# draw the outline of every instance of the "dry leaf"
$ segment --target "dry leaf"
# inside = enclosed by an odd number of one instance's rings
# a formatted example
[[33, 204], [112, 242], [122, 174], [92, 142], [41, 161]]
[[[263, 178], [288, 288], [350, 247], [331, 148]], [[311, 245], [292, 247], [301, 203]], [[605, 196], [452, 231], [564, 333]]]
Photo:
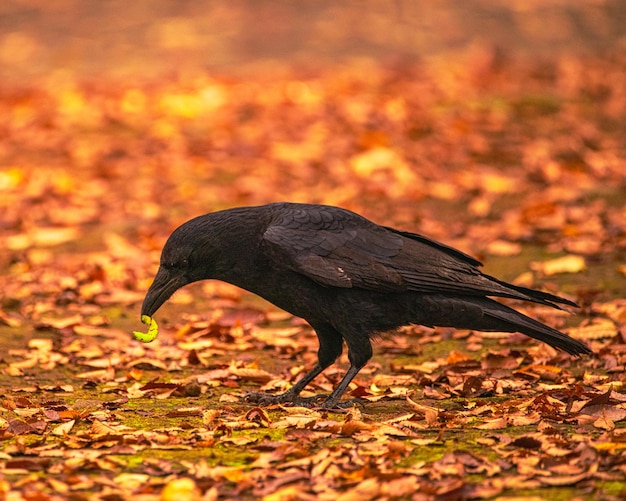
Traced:
[[578, 273], [587, 269], [585, 259], [581, 256], [571, 254], [547, 261], [531, 263], [530, 268], [547, 276], [564, 273]]

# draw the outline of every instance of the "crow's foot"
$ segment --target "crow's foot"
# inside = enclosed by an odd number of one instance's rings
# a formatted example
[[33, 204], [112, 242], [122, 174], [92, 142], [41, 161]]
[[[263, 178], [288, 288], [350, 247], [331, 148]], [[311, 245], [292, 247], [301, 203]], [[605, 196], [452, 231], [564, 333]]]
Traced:
[[312, 407], [319, 406], [327, 396], [325, 395], [318, 395], [311, 397], [301, 397], [291, 394], [288, 391], [284, 393], [275, 395], [259, 392], [254, 392], [246, 393], [243, 398], [243, 402], [256, 404], [262, 406], [281, 404], [292, 406]]
[[246, 393], [243, 398], [243, 402], [266, 406], [280, 404], [290, 406], [339, 411], [343, 411], [357, 405], [363, 405], [364, 401], [360, 399], [353, 399], [335, 402], [328, 399], [328, 395], [319, 394], [311, 397], [303, 397], [290, 395], [288, 391], [284, 393], [275, 395], [259, 392], [254, 392]]

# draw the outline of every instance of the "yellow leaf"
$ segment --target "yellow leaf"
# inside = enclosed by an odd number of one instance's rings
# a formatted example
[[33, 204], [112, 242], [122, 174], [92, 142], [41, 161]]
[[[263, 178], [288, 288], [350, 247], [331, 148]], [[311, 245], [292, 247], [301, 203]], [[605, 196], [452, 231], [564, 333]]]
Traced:
[[292, 486], [283, 487], [275, 492], [267, 495], [262, 498], [263, 501], [291, 501], [299, 499], [302, 491], [301, 487], [292, 485]]
[[519, 255], [522, 249], [520, 244], [514, 242], [510, 242], [502, 240], [496, 240], [490, 243], [489, 243], [486, 250], [488, 254], [498, 256], [510, 256]]
[[61, 436], [65, 436], [70, 432], [74, 425], [76, 421], [72, 420], [61, 424], [53, 429], [52, 432], [53, 435]]
[[193, 501], [201, 498], [201, 492], [195, 483], [191, 478], [181, 478], [170, 481], [168, 484], [166, 484], [161, 493], [161, 501]]
[[577, 273], [586, 270], [586, 264], [585, 259], [581, 256], [571, 254], [547, 261], [531, 263], [531, 269], [539, 272], [545, 275], [549, 276], [562, 273]]
[[569, 335], [576, 339], [590, 340], [614, 337], [618, 335], [618, 330], [615, 324], [609, 319], [596, 318], [590, 323], [584, 324], [577, 327], [571, 328], [567, 331]]
[[150, 476], [145, 474], [131, 473], [122, 473], [114, 478], [115, 484], [126, 489], [133, 490], [137, 489], [141, 486], [147, 484], [150, 480]]

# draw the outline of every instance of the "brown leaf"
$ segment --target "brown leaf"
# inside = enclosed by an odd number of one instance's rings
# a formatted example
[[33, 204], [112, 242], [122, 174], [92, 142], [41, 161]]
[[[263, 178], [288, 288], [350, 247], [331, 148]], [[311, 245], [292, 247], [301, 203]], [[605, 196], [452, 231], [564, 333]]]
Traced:
[[228, 370], [230, 374], [235, 376], [240, 379], [245, 381], [249, 381], [261, 384], [267, 383], [271, 380], [272, 376], [271, 374], [264, 370], [252, 368], [230, 366]]
[[429, 426], [433, 426], [437, 423], [439, 414], [439, 410], [433, 407], [428, 406], [420, 404], [416, 402], [411, 399], [409, 394], [407, 394], [406, 399], [407, 402], [411, 408], [419, 413], [424, 415], [426, 422]]
[[483, 422], [483, 423], [478, 425], [477, 428], [485, 430], [492, 430], [506, 428], [508, 425], [507, 419], [503, 417], [498, 418], [488, 419]]
[[519, 437], [512, 441], [511, 445], [527, 449], [540, 449], [542, 445], [541, 441], [533, 437], [529, 436], [522, 436], [524, 437]]
[[592, 473], [587, 472], [579, 474], [566, 476], [552, 476], [540, 477], [538, 478], [541, 483], [545, 485], [556, 486], [561, 486], [574, 485], [590, 477]]

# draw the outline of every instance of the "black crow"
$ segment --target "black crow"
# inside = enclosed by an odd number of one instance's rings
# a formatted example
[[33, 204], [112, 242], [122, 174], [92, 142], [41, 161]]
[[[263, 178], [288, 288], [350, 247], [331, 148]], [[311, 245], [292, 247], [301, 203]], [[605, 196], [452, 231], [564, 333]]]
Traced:
[[421, 235], [378, 225], [353, 212], [333, 206], [290, 203], [275, 203], [261, 206], [235, 208], [199, 216], [183, 224], [173, 232], [163, 248], [159, 269], [142, 305], [141, 314], [151, 317], [176, 290], [190, 283], [207, 279], [218, 279], [238, 286], [262, 297], [286, 311], [307, 321], [315, 331], [319, 340], [318, 361], [314, 368], [287, 391], [279, 395], [252, 394], [248, 399], [262, 404], [294, 401], [307, 384], [335, 361], [342, 352], [343, 342], [347, 345], [350, 367], [340, 383], [323, 402], [324, 407], [335, 407], [351, 381], [372, 356], [371, 338], [377, 334], [410, 324], [451, 327], [487, 331], [520, 332], [573, 355], [590, 353], [589, 348], [580, 342], [511, 308], [489, 298], [493, 296], [523, 300], [559, 308], [558, 304], [577, 306], [573, 302], [554, 295], [507, 283], [482, 273], [479, 261], [455, 249]]

